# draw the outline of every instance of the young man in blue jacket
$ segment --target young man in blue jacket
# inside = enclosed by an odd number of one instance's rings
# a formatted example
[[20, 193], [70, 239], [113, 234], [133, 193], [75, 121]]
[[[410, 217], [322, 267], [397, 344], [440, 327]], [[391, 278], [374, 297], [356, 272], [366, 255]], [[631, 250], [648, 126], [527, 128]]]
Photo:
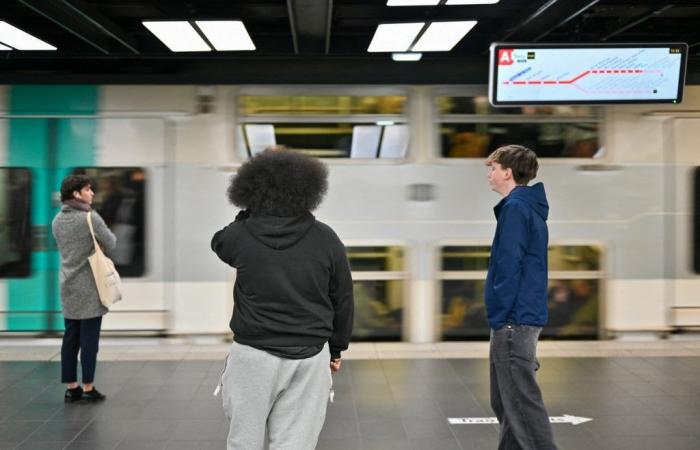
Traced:
[[509, 145], [497, 149], [486, 160], [490, 188], [504, 197], [494, 208], [497, 226], [492, 246], [485, 291], [485, 299], [490, 329], [490, 364], [491, 404], [500, 424], [499, 450], [521, 449], [526, 450], [556, 450], [549, 418], [535, 376], [539, 364], [536, 358], [536, 347], [539, 335], [547, 320], [547, 261], [548, 231], [546, 222], [548, 209], [543, 183], [526, 186], [537, 174], [538, 164], [535, 152], [520, 145]]

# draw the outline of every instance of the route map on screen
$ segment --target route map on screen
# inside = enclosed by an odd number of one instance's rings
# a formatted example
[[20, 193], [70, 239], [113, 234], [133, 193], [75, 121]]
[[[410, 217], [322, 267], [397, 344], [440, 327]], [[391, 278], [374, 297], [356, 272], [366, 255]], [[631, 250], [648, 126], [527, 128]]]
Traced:
[[603, 44], [586, 46], [542, 45], [512, 44], [492, 44], [489, 96], [491, 103], [496, 106], [562, 103], [680, 103], [682, 96], [687, 48], [687, 44], [645, 44], [617, 46]]

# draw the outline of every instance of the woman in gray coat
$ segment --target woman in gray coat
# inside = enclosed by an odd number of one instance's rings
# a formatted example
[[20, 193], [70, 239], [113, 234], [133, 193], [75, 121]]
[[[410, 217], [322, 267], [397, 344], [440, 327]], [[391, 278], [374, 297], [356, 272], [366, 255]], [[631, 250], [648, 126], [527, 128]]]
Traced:
[[[91, 207], [94, 195], [89, 177], [82, 175], [69, 175], [63, 181], [61, 187], [62, 208], [52, 221], [52, 231], [60, 253], [61, 265], [59, 280], [65, 328], [61, 352], [62, 382], [67, 384], [65, 402], [102, 400], [106, 397], [94, 388], [94, 377], [102, 317], [109, 310], [102, 305], [87, 257], [95, 251], [87, 220], [88, 213], [90, 213], [97, 242], [107, 253], [116, 247], [116, 239], [103, 220]], [[82, 369], [82, 389], [77, 380], [77, 358], [79, 350]]]

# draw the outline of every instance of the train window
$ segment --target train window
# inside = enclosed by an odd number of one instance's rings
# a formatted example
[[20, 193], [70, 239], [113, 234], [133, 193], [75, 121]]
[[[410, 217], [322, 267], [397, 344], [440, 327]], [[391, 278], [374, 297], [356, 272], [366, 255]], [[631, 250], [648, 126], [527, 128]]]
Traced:
[[[550, 246], [548, 254], [549, 273], [548, 294], [549, 322], [541, 334], [546, 337], [574, 339], [597, 337], [599, 332], [599, 299], [603, 274], [601, 270], [601, 249], [595, 246], [579, 245]], [[440, 282], [442, 315], [441, 320], [443, 340], [478, 339], [488, 339], [489, 330], [484, 302], [484, 289], [488, 266], [490, 246], [448, 246], [442, 247], [440, 257], [442, 270], [438, 276]]]
[[497, 115], [509, 114], [513, 115], [536, 116], [577, 116], [587, 118], [595, 117], [600, 112], [600, 107], [593, 106], [571, 105], [521, 106], [523, 107], [493, 107], [489, 102], [487, 96], [437, 96], [436, 101], [439, 114], [471, 114], [482, 115], [486, 114]]
[[117, 249], [110, 255], [121, 277], [139, 277], [144, 275], [146, 267], [145, 242], [146, 237], [145, 202], [145, 193], [146, 173], [143, 168], [135, 167], [91, 167], [77, 169], [73, 172], [87, 174], [93, 182], [93, 188], [95, 195], [93, 202], [93, 207], [103, 218], [108, 226], [117, 238]]
[[251, 157], [271, 145], [283, 145], [293, 150], [324, 158], [400, 159], [405, 157], [408, 147], [408, 128], [404, 114], [407, 96], [257, 96], [243, 95], [238, 98], [241, 126], [239, 133], [241, 138], [238, 142]]
[[337, 115], [360, 114], [402, 114], [405, 108], [406, 96], [245, 96], [238, 97], [239, 112], [243, 115], [267, 114], [302, 115]]
[[32, 248], [31, 227], [31, 173], [29, 169], [21, 168], [0, 168], [0, 278], [22, 278], [29, 277], [31, 272], [31, 252]]
[[548, 249], [548, 265], [549, 271], [596, 271], [600, 270], [600, 248], [595, 246], [573, 246], [562, 245], [558, 246], [550, 246]]
[[353, 332], [353, 340], [375, 340], [398, 341], [402, 338], [405, 269], [404, 264], [404, 252], [402, 248], [397, 246], [359, 246], [346, 248], [353, 275], [353, 283], [355, 303], [355, 314]]
[[352, 272], [365, 272], [369, 271], [382, 272], [400, 272], [404, 270], [404, 262], [403, 247], [393, 246], [388, 247], [384, 246], [354, 246], [347, 249], [350, 264]]
[[483, 158], [502, 145], [517, 143], [530, 147], [541, 157], [572, 158], [591, 158], [603, 156], [599, 139], [599, 108], [588, 106], [553, 106], [506, 108], [495, 109], [490, 106], [486, 97], [444, 97], [437, 97], [437, 108], [440, 114], [440, 134], [441, 156], [447, 158]]
[[488, 265], [490, 254], [490, 246], [451, 246], [449, 247], [444, 247], [442, 251], [442, 271], [484, 271], [488, 269]]

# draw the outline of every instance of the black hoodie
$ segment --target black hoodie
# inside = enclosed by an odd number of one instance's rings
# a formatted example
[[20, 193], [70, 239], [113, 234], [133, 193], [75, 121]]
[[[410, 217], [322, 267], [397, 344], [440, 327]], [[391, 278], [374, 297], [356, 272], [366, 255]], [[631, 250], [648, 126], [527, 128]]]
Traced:
[[[234, 291], [234, 310], [230, 325], [236, 342], [271, 352], [276, 355], [294, 359], [311, 356], [319, 351], [328, 341], [332, 358], [340, 358], [340, 352], [347, 349], [352, 330], [354, 305], [351, 273], [343, 244], [330, 227], [318, 221], [309, 213], [294, 217], [256, 216], [243, 211], [237, 216], [235, 221], [214, 235], [211, 246], [221, 260], [237, 269]], [[302, 347], [312, 351], [300, 351]]]

